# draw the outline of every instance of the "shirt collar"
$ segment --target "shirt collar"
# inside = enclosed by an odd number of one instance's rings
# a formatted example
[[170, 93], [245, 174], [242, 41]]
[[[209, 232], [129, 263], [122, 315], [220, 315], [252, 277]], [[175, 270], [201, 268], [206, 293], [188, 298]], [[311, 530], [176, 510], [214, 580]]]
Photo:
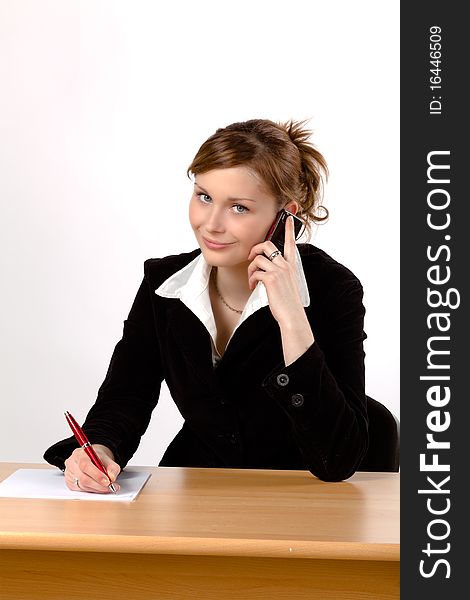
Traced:
[[[216, 327], [209, 295], [209, 280], [212, 266], [207, 263], [202, 253], [184, 267], [170, 276], [154, 292], [161, 297], [180, 299], [200, 320], [206, 327], [215, 342], [216, 336]], [[258, 282], [247, 302], [232, 335], [242, 322], [259, 309], [269, 304], [266, 290], [263, 282]], [[296, 245], [296, 255], [297, 277], [302, 305], [306, 308], [310, 303], [310, 298], [299, 251]]]

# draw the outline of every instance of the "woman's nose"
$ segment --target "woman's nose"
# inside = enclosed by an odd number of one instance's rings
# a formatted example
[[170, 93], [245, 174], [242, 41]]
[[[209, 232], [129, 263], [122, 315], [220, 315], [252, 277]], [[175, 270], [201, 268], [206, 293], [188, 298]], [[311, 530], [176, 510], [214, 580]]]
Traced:
[[206, 223], [206, 229], [209, 231], [225, 231], [224, 219], [222, 211], [216, 208], [212, 208], [208, 215]]

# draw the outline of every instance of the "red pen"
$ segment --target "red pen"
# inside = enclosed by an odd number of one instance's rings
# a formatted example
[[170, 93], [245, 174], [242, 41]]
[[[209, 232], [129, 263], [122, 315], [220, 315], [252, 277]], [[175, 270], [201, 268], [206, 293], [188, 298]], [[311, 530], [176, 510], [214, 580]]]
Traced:
[[101, 472], [107, 476], [110, 482], [108, 488], [114, 493], [118, 492], [116, 488], [109, 477], [105, 468], [92, 446], [79, 424], [67, 410], [64, 414], [65, 414], [66, 419], [71, 428], [74, 435], [80, 445], [85, 451], [93, 463]]

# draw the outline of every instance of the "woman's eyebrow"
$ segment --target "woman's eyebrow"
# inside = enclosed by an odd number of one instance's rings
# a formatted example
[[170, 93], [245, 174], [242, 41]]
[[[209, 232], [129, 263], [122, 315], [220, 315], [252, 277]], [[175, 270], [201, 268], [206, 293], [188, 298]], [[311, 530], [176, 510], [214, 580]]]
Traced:
[[228, 200], [234, 202], [234, 201], [238, 202], [239, 201], [243, 201], [256, 202], [256, 200], [255, 199], [242, 197], [241, 198], [233, 197], [229, 197]]
[[[239, 197], [229, 197], [228, 196], [227, 201], [234, 202], [245, 201], [256, 202], [256, 200], [251, 198]], [[203, 193], [207, 195], [212, 197], [210, 193], [206, 191], [203, 187], [196, 183], [194, 185]]]

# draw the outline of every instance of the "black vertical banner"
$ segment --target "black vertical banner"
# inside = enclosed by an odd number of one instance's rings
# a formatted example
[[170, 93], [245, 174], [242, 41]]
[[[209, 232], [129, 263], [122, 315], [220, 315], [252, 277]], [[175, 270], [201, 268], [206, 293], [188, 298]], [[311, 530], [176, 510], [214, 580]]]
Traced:
[[470, 349], [467, 307], [469, 294], [470, 262], [470, 198], [463, 181], [470, 173], [470, 152], [466, 149], [468, 136], [467, 101], [468, 45], [468, 21], [463, 12], [463, 3], [451, 2], [401, 3], [401, 256], [401, 570], [401, 598], [405, 600], [418, 598], [450, 600], [468, 595], [466, 583], [470, 574], [467, 546], [470, 505], [469, 499], [470, 426], [469, 411], [470, 397], [466, 380], [470, 374]]

